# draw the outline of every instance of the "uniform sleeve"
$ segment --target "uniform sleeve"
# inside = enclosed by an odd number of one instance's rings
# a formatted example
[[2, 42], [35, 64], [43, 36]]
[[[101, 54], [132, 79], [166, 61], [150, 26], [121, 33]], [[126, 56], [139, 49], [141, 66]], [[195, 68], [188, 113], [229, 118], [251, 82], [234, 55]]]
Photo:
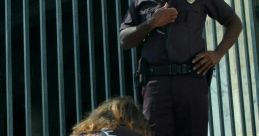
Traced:
[[205, 0], [206, 2], [206, 7], [208, 15], [212, 18], [217, 20], [219, 23], [223, 25], [227, 23], [230, 18], [234, 15], [235, 15], [235, 13], [233, 9], [223, 0]]
[[131, 26], [135, 26], [138, 25], [139, 22], [137, 13], [137, 9], [135, 5], [135, 2], [133, 1], [130, 6], [126, 14], [127, 15], [125, 15], [120, 27], [120, 30], [122, 30], [126, 28]]

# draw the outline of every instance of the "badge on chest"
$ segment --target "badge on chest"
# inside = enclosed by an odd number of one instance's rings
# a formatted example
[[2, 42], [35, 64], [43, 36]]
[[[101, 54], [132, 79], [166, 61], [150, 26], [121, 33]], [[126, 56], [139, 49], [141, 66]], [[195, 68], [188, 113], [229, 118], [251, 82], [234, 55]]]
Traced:
[[186, 3], [192, 4], [197, 0], [185, 0], [188, 2]]

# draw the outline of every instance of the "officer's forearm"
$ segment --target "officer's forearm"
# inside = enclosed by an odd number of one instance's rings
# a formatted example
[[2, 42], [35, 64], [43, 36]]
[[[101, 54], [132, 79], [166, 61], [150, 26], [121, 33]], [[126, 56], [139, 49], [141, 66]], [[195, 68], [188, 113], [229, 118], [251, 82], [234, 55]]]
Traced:
[[239, 35], [242, 29], [242, 24], [238, 16], [236, 15], [232, 17], [229, 22], [225, 25], [226, 29], [226, 31], [222, 40], [222, 41], [216, 49], [216, 51], [222, 56], [220, 57], [224, 56], [229, 49], [230, 48], [231, 48], [233, 44], [237, 41]]
[[134, 48], [132, 47], [137, 47], [143, 40], [146, 36], [154, 27], [150, 22], [151, 21], [146, 21], [141, 24], [137, 26], [131, 27], [125, 29], [120, 32], [120, 40], [121, 46], [125, 49]]

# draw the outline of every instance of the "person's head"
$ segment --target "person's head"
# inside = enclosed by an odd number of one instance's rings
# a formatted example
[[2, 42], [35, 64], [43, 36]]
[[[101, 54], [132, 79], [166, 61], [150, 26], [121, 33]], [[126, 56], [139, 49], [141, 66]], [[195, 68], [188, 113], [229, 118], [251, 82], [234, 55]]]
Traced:
[[103, 128], [108, 128], [114, 130], [118, 127], [118, 126], [123, 125], [144, 136], [148, 136], [149, 134], [149, 126], [148, 122], [144, 117], [141, 111], [139, 110], [130, 97], [118, 97], [111, 99], [104, 102], [99, 106], [84, 120], [73, 128], [73, 135], [78, 135], [81, 133], [85, 133], [89, 134], [98, 132], [99, 131]]

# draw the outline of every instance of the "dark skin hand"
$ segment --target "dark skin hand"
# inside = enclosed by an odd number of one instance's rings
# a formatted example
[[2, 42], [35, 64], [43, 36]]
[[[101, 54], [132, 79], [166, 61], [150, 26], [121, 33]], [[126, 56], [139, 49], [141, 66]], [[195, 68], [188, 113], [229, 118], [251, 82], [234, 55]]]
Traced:
[[210, 69], [216, 65], [232, 46], [237, 39], [242, 29], [242, 24], [238, 16], [236, 15], [234, 15], [224, 26], [226, 27], [226, 31], [222, 40], [218, 47], [217, 47], [215, 51], [208, 51], [200, 53], [194, 58], [192, 62], [194, 65], [193, 70], [195, 70], [196, 71], [198, 75], [202, 75], [204, 76], [208, 71]]
[[166, 25], [175, 21], [177, 17], [178, 12], [177, 11], [175, 8], [170, 8], [167, 2], [166, 4], [162, 7], [156, 10], [155, 12], [150, 19], [149, 19], [137, 26], [129, 27], [125, 29], [120, 32], [120, 42], [123, 48], [125, 49], [129, 49], [138, 46], [146, 36], [149, 33], [154, 29], [158, 27], [160, 27]]

